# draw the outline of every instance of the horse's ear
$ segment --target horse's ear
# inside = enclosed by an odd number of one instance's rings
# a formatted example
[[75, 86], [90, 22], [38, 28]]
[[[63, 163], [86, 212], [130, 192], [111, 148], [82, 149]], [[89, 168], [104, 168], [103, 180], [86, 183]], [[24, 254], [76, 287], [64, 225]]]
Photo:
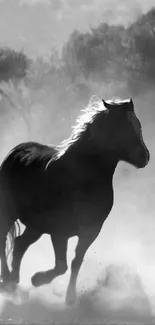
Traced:
[[132, 98], [130, 98], [130, 109], [133, 110], [134, 110], [134, 104]]
[[106, 108], [109, 110], [111, 107], [112, 106], [103, 99], [102, 100], [105, 107]]

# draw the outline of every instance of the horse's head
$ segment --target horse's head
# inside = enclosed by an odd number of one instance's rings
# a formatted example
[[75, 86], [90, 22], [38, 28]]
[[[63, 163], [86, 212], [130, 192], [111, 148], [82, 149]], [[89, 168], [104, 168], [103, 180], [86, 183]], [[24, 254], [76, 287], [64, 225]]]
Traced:
[[[109, 144], [111, 143], [112, 147], [118, 152], [120, 160], [123, 160], [133, 165], [138, 168], [143, 168], [148, 164], [150, 156], [149, 152], [144, 142], [142, 132], [141, 124], [134, 111], [134, 107], [132, 99], [128, 99], [130, 100], [111, 102], [106, 102], [103, 100], [104, 105], [108, 111], [109, 115], [109, 121], [108, 125], [111, 125], [112, 129], [111, 130], [111, 137], [113, 144], [110, 140]], [[108, 118], [107, 121], [108, 123]]]
[[128, 100], [103, 101], [104, 106], [105, 110], [98, 112], [95, 119], [96, 123], [92, 123], [91, 130], [97, 147], [99, 145], [100, 149], [110, 153], [116, 157], [117, 161], [122, 160], [127, 162], [133, 165], [138, 168], [145, 167], [149, 161], [149, 152], [144, 142], [142, 134], [142, 130], [140, 122], [137, 117], [134, 111], [134, 107], [132, 99], [126, 99]]

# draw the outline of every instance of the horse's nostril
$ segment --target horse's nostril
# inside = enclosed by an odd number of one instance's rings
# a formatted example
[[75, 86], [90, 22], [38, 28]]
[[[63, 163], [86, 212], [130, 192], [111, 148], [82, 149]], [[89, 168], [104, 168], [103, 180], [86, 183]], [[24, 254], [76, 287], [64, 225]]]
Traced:
[[150, 159], [150, 155], [148, 150], [139, 150], [138, 154], [139, 156], [140, 161], [141, 159], [142, 165], [142, 166], [146, 166], [148, 163]]
[[150, 154], [148, 150], [147, 151], [147, 156], [148, 162], [150, 159]]

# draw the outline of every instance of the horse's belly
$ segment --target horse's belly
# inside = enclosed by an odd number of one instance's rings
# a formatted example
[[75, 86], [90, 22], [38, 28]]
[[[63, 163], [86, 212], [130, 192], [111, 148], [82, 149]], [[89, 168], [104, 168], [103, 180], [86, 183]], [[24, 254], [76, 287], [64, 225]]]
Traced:
[[68, 192], [64, 190], [63, 192], [58, 189], [58, 187], [54, 189], [46, 190], [38, 184], [36, 184], [35, 188], [22, 187], [20, 191], [16, 192], [16, 196], [14, 202], [18, 209], [19, 213], [18, 217], [23, 224], [31, 226], [42, 233], [52, 234], [53, 231], [58, 232], [60, 231], [65, 233], [69, 237], [80, 234], [78, 233], [82, 227], [88, 228], [89, 226], [94, 227], [101, 228], [111, 209], [113, 204], [113, 192], [110, 186], [104, 193], [95, 191], [93, 194], [87, 194], [83, 191], [72, 191]]
[[76, 224], [74, 216], [73, 205], [73, 201], [65, 201], [60, 199], [58, 200], [50, 198], [40, 198], [40, 200], [31, 200], [28, 205], [21, 206], [20, 211], [20, 218], [19, 216], [20, 221], [26, 225], [29, 225], [42, 233], [46, 233], [50, 234], [54, 231], [60, 230], [66, 233], [70, 236], [75, 235], [77, 231], [76, 228]]

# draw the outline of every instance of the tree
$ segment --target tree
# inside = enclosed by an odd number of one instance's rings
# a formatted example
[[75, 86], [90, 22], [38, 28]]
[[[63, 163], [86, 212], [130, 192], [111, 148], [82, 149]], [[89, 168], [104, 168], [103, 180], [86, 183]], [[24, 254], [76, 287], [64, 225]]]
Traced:
[[8, 48], [1, 48], [0, 51], [0, 82], [3, 81], [7, 82], [10, 80], [20, 80], [24, 78], [26, 76], [30, 61], [27, 57], [23, 52], [18, 52], [12, 49]]
[[140, 56], [141, 60], [141, 71], [143, 72], [145, 79], [146, 77], [148, 81], [155, 81], [155, 9], [151, 9], [147, 14], [143, 15], [131, 26], [130, 31], [134, 40], [136, 53]]

